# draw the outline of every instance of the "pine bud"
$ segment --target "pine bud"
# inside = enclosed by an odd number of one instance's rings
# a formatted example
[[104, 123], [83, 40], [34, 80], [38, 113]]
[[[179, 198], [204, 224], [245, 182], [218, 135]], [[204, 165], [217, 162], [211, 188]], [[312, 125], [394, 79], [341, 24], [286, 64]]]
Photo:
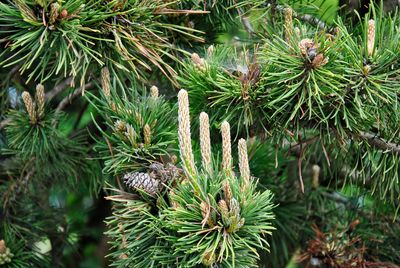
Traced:
[[68, 11], [65, 9], [63, 9], [60, 14], [60, 17], [63, 19], [67, 17], [68, 15]]
[[11, 260], [14, 256], [13, 252], [12, 254], [10, 250], [10, 249], [6, 247], [5, 242], [4, 240], [0, 240], [0, 266], [5, 264], [11, 262]]
[[142, 116], [139, 112], [135, 111], [135, 114], [134, 114], [136, 122], [141, 126], [145, 125], [144, 124], [144, 121]]
[[191, 58], [194, 64], [197, 65], [201, 66], [204, 65], [204, 59], [200, 57], [197, 53], [192, 53]]
[[240, 139], [238, 145], [239, 165], [240, 172], [241, 176], [244, 181], [244, 186], [246, 189], [250, 181], [250, 171], [248, 159], [247, 149], [247, 145], [245, 140], [244, 139]]
[[49, 24], [52, 25], [54, 24], [56, 20], [59, 16], [59, 13], [60, 5], [56, 2], [50, 5]]
[[204, 70], [205, 68], [205, 64], [204, 59], [200, 57], [197, 53], [192, 53], [191, 58], [194, 65], [196, 67], [201, 70]]
[[320, 53], [315, 56], [315, 57], [312, 61], [312, 65], [314, 68], [318, 68], [323, 66], [327, 64], [328, 62], [328, 58], [325, 58], [323, 54], [321, 53]]
[[125, 135], [128, 139], [132, 145], [136, 146], [136, 133], [134, 129], [130, 124], [126, 124], [126, 130]]
[[290, 8], [286, 8], [284, 9], [284, 13], [285, 23], [284, 21], [285, 37], [286, 41], [289, 42], [293, 34], [293, 10]]
[[109, 71], [107, 67], [105, 67], [101, 69], [101, 83], [103, 91], [104, 94], [107, 100], [111, 97], [110, 82], [110, 75]]
[[114, 124], [115, 130], [118, 132], [125, 132], [126, 130], [126, 123], [121, 120], [117, 120]]
[[191, 139], [190, 126], [189, 103], [187, 91], [182, 89], [178, 94], [178, 121], [179, 127], [178, 131], [180, 152], [181, 152], [181, 156], [184, 162], [184, 164], [189, 173], [193, 175], [195, 172], [195, 167], [194, 158], [192, 150]]
[[228, 180], [225, 180], [223, 184], [224, 193], [225, 197], [225, 201], [228, 203], [230, 202], [233, 197], [232, 190], [230, 184]]
[[321, 168], [317, 165], [313, 165], [312, 168], [312, 187], [313, 189], [317, 189], [319, 186], [319, 180], [320, 172]]
[[144, 139], [144, 144], [146, 145], [150, 145], [151, 141], [151, 130], [149, 125], [147, 124], [146, 124], [143, 129]]
[[36, 97], [35, 95], [37, 105], [38, 107], [37, 106], [38, 119], [40, 119], [43, 117], [44, 113], [45, 101], [45, 97], [44, 86], [40, 84], [39, 83], [36, 87]]
[[371, 19], [371, 20], [368, 21], [368, 33], [367, 42], [368, 56], [372, 56], [375, 44], [375, 30], [376, 32], [375, 25], [375, 21]]
[[294, 30], [295, 35], [298, 37], [302, 36], [301, 35], [301, 31], [299, 27], [295, 27]]
[[315, 42], [311, 39], [306, 38], [301, 40], [298, 45], [302, 54], [302, 55], [306, 56], [308, 54], [308, 50], [312, 48], [319, 48], [313, 43]]
[[153, 85], [150, 89], [150, 96], [154, 98], [158, 98], [159, 96], [159, 92], [158, 87], [157, 87]]
[[172, 164], [176, 165], [175, 164], [177, 163], [178, 159], [179, 158], [175, 155], [172, 155], [170, 160]]
[[224, 121], [221, 126], [222, 138], [222, 151], [223, 149], [222, 156], [222, 170], [229, 176], [233, 175], [232, 174], [232, 162], [231, 147], [231, 143], [230, 126], [228, 122]]
[[200, 115], [200, 141], [202, 160], [203, 169], [210, 174], [212, 173], [211, 150], [210, 140], [209, 119], [208, 115], [204, 112], [203, 111]]
[[32, 98], [28, 91], [24, 91], [22, 94], [22, 98], [28, 113], [31, 123], [34, 124], [37, 122], [36, 112], [35, 110], [35, 106], [32, 100]]
[[203, 265], [208, 266], [212, 266], [214, 264], [215, 260], [215, 255], [213, 251], [207, 251], [203, 253], [202, 257], [202, 261]]
[[233, 215], [237, 217], [240, 217], [240, 207], [239, 203], [235, 198], [231, 198], [230, 201], [230, 206], [229, 204], [231, 215]]
[[225, 200], [221, 199], [218, 203], [219, 209], [223, 218], [224, 218], [228, 217], [229, 211], [227, 204]]
[[180, 207], [179, 203], [175, 201], [176, 194], [175, 193], [172, 189], [169, 192], [169, 198], [171, 205], [172, 208], [176, 209]]
[[36, 15], [35, 14], [29, 6], [22, 0], [14, 0], [14, 2], [18, 8], [24, 20], [28, 22], [37, 21]]
[[211, 45], [207, 48], [207, 53], [208, 57], [211, 57], [213, 55], [214, 51], [214, 47], [215, 46]]
[[4, 240], [0, 240], [0, 254], [4, 254], [6, 250], [5, 240], [4, 242]]
[[200, 205], [200, 207], [203, 219], [202, 221], [202, 225], [203, 229], [206, 223], [207, 224], [211, 227], [215, 225], [214, 224], [212, 221], [211, 216], [211, 209], [210, 205], [207, 202], [203, 201], [202, 201]]
[[371, 66], [369, 65], [365, 65], [362, 70], [363, 70], [363, 74], [366, 76], [370, 73], [371, 69]]

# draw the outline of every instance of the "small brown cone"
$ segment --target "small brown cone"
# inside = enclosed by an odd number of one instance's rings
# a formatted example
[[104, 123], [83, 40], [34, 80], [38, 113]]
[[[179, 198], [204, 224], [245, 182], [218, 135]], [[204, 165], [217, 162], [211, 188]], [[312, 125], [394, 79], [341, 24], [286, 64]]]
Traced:
[[149, 174], [140, 172], [131, 172], [124, 175], [124, 182], [128, 187], [133, 188], [137, 190], [142, 190], [146, 192], [151, 195], [154, 195], [159, 191], [160, 185], [158, 180], [151, 178]]

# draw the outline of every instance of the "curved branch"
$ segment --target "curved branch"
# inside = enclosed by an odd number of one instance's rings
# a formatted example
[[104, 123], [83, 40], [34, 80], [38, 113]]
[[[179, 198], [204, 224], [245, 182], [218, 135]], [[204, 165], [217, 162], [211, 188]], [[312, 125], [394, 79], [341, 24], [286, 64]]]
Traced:
[[85, 85], [74, 90], [74, 92], [73, 92], [64, 98], [58, 105], [56, 109], [56, 112], [59, 112], [64, 109], [67, 105], [71, 103], [73, 99], [77, 98], [78, 96], [82, 95], [83, 90], [92, 88], [95, 85], [93, 81], [86, 83]]
[[360, 132], [356, 137], [366, 140], [371, 146], [377, 149], [387, 152], [398, 153], [400, 154], [400, 145], [392, 142], [387, 141], [375, 134], [371, 133], [364, 132]]

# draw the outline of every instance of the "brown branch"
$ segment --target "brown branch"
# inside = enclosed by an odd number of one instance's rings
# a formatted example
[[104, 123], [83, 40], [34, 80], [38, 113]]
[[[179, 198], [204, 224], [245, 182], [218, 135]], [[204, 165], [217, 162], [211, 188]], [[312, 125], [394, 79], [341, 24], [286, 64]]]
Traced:
[[380, 150], [387, 152], [398, 153], [400, 154], [400, 145], [392, 142], [387, 141], [374, 134], [365, 132], [360, 132], [359, 134], [354, 135], [355, 137], [360, 138], [365, 140], [373, 147]]
[[2, 129], [11, 122], [11, 119], [9, 118], [7, 118], [3, 120], [0, 122], [0, 129]]
[[50, 91], [46, 93], [46, 98], [47, 100], [51, 100], [53, 98], [57, 95], [64, 91], [66, 88], [70, 87], [72, 82], [73, 82], [73, 78], [72, 77], [68, 77], [70, 78], [67, 78], [58, 84]]
[[298, 143], [292, 144], [290, 146], [286, 154], [289, 155], [291, 155], [299, 157], [301, 154], [301, 152], [305, 147], [314, 143], [318, 140], [319, 140], [319, 136], [315, 136], [304, 140], [299, 141]]
[[62, 110], [71, 103], [73, 99], [77, 98], [77, 97], [82, 95], [83, 90], [92, 88], [95, 85], [93, 81], [87, 83], [82, 87], [80, 87], [74, 90], [74, 92], [73, 92], [64, 98], [59, 104], [56, 109], [56, 112], [60, 112]]

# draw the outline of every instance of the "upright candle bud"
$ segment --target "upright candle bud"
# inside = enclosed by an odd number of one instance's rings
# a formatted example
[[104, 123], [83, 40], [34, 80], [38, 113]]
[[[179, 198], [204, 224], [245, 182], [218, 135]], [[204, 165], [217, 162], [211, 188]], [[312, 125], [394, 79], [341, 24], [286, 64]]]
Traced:
[[204, 59], [200, 57], [197, 53], [192, 53], [191, 58], [194, 65], [196, 67], [200, 70], [205, 70], [205, 63]]
[[376, 32], [375, 25], [375, 21], [371, 19], [371, 20], [368, 21], [368, 29], [367, 44], [368, 56], [372, 56], [375, 44], [375, 30]]
[[59, 4], [55, 2], [50, 5], [49, 24], [52, 25], [54, 24], [56, 20], [59, 16], [59, 12], [60, 6]]
[[179, 127], [178, 131], [180, 152], [181, 152], [181, 158], [183, 159], [186, 169], [192, 176], [195, 172], [194, 156], [193, 155], [191, 141], [190, 121], [189, 108], [189, 103], [187, 91], [182, 89], [178, 94], [178, 123]]
[[223, 152], [222, 159], [222, 170], [226, 172], [227, 175], [232, 175], [232, 164], [231, 143], [230, 126], [227, 121], [224, 121], [221, 126], [222, 138], [222, 148]]
[[101, 83], [103, 91], [104, 94], [107, 99], [109, 99], [111, 95], [110, 84], [110, 75], [109, 71], [107, 67], [105, 67], [101, 69]]
[[38, 106], [37, 109], [38, 119], [40, 119], [43, 117], [44, 113], [45, 101], [45, 97], [44, 86], [40, 84], [39, 83], [36, 87], [36, 97], [35, 95], [37, 106]]
[[31, 123], [34, 124], [37, 122], [37, 118], [36, 114], [35, 107], [34, 103], [33, 103], [31, 95], [26, 91], [25, 90], [22, 94], [22, 98], [29, 116], [30, 120]]
[[285, 38], [288, 43], [293, 34], [293, 11], [290, 7], [284, 9], [284, 15], [285, 23], [284, 21]]
[[250, 181], [250, 171], [248, 159], [247, 149], [247, 145], [245, 140], [244, 139], [240, 139], [238, 145], [239, 165], [240, 173], [244, 183], [244, 186], [246, 189]]
[[202, 112], [200, 115], [200, 145], [201, 149], [202, 161], [203, 169], [207, 172], [211, 174], [212, 173], [212, 169], [211, 148], [210, 137], [209, 122], [209, 118], [207, 114], [208, 113]]
[[149, 125], [147, 124], [146, 123], [143, 129], [144, 139], [144, 144], [146, 145], [150, 145], [151, 141], [151, 129]]
[[153, 85], [150, 89], [150, 96], [154, 98], [158, 98], [159, 94], [159, 92], [158, 87], [157, 87]]

